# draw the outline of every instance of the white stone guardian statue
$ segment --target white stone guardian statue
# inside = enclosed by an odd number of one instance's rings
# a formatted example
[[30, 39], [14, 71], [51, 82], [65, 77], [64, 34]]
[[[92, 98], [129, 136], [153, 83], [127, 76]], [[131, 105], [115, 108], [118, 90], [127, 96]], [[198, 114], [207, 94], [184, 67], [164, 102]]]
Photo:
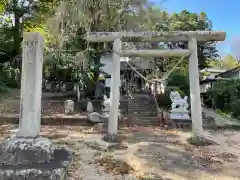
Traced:
[[170, 96], [170, 98], [172, 102], [171, 108], [172, 108], [170, 112], [170, 118], [173, 119], [190, 119], [188, 112], [188, 105], [187, 101], [188, 97], [186, 96], [182, 99], [178, 91], [174, 90], [176, 91], [171, 91]]
[[103, 107], [103, 112], [109, 112], [110, 110], [111, 103], [110, 98], [108, 99], [106, 95], [103, 96], [103, 100], [102, 104], [104, 108]]

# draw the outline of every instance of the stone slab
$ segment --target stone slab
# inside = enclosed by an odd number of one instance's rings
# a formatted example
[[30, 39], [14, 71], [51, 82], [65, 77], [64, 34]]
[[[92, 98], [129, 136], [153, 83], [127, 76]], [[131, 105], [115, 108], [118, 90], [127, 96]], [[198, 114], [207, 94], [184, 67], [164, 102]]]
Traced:
[[49, 139], [39, 136], [34, 138], [30, 138], [13, 136], [0, 145], [0, 164], [9, 165], [25, 165], [37, 163], [42, 163], [49, 162], [52, 160], [53, 156], [53, 148], [52, 144]]
[[53, 160], [51, 162], [47, 163], [42, 163], [26, 165], [16, 165], [12, 166], [0, 165], [0, 179], [3, 180], [64, 180], [67, 172], [71, 167], [72, 161], [73, 163], [73, 158], [72, 153], [67, 150], [63, 148], [59, 149], [54, 150]]

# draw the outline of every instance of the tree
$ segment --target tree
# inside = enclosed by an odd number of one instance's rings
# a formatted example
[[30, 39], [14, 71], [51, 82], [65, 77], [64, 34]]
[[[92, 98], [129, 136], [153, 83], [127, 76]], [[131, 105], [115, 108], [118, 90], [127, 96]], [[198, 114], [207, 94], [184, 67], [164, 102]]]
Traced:
[[77, 81], [81, 81], [86, 74], [92, 72], [94, 76], [92, 80], [96, 81], [100, 74], [99, 68], [101, 67], [100, 58], [103, 52], [112, 51], [112, 43], [88, 43], [84, 38], [87, 32], [110, 31], [136, 30], [136, 27], [140, 27], [142, 23], [138, 23], [139, 17], [136, 12], [137, 12], [144, 8], [145, 0], [130, 0], [126, 1], [114, 0], [103, 1], [93, 0], [89, 1], [79, 0], [71, 0], [69, 1], [62, 1], [56, 9], [56, 14], [49, 21], [50, 28], [55, 36], [59, 43], [57, 47], [62, 51], [68, 50], [69, 52], [70, 59], [75, 59], [74, 64], [75, 73], [74, 77], [78, 77]]
[[8, 0], [1, 0], [0, 5], [0, 14], [4, 12], [7, 4], [8, 2]]
[[[211, 20], [209, 20], [206, 14], [207, 13], [201, 12], [200, 15], [196, 14], [197, 13], [192, 13], [186, 10], [184, 10], [178, 14], [177, 13], [173, 13], [169, 18], [169, 20], [165, 26], [163, 27], [160, 26], [159, 29], [160, 31], [162, 28], [166, 28], [170, 31], [196, 31], [200, 30], [205, 31], [211, 31], [212, 29], [212, 24]], [[199, 68], [201, 69], [207, 67], [207, 59], [211, 58], [215, 58], [218, 57], [218, 52], [216, 48], [216, 43], [212, 42], [198, 42], [198, 50]], [[187, 48], [187, 43], [179, 42], [175, 43], [171, 43], [170, 46], [172, 48], [183, 48], [183, 49]]]
[[223, 69], [227, 69], [226, 70], [234, 68], [238, 66], [239, 64], [237, 60], [232, 56], [234, 55], [228, 54], [223, 58], [223, 60], [216, 59], [212, 60], [208, 60], [208, 65], [213, 68]]
[[225, 57], [223, 61], [223, 68], [226, 69], [231, 69], [237, 67], [239, 65], [237, 60], [230, 54], [229, 54], [226, 56]]
[[40, 25], [46, 17], [43, 15], [48, 15], [51, 10], [53, 4], [56, 4], [56, 0], [51, 0], [47, 2], [49, 3], [44, 2], [44, 0], [4, 0], [0, 5], [3, 15], [4, 24], [1, 28], [3, 32], [8, 32], [9, 39], [13, 38], [13, 47], [12, 52], [14, 56], [22, 54], [21, 53], [21, 47], [22, 35], [23, 31], [27, 26], [29, 31], [29, 26], [33, 28]]

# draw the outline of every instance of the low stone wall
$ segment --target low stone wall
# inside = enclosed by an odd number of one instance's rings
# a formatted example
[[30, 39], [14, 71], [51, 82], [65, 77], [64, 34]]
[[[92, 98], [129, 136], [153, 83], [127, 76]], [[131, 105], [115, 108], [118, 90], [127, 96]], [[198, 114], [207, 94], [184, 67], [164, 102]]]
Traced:
[[42, 86], [43, 88], [42, 89], [46, 91], [54, 91], [52, 92], [56, 91], [65, 92], [70, 91], [74, 91], [74, 83], [72, 82], [67, 82], [61, 83], [52, 81], [52, 82], [45, 81], [44, 83], [43, 81], [43, 86]]

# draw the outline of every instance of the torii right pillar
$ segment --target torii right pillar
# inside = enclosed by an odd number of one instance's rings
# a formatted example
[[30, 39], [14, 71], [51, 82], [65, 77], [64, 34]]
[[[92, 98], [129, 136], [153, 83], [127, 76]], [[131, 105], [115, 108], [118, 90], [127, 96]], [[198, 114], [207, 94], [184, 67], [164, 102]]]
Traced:
[[192, 50], [192, 52], [189, 58], [189, 75], [190, 89], [191, 109], [192, 126], [193, 130], [193, 136], [196, 137], [202, 138], [203, 136], [202, 114], [201, 100], [200, 95], [199, 73], [198, 62], [198, 57], [197, 50], [198, 52], [197, 46], [197, 42], [196, 38], [192, 37], [189, 40], [188, 45], [188, 49]]

